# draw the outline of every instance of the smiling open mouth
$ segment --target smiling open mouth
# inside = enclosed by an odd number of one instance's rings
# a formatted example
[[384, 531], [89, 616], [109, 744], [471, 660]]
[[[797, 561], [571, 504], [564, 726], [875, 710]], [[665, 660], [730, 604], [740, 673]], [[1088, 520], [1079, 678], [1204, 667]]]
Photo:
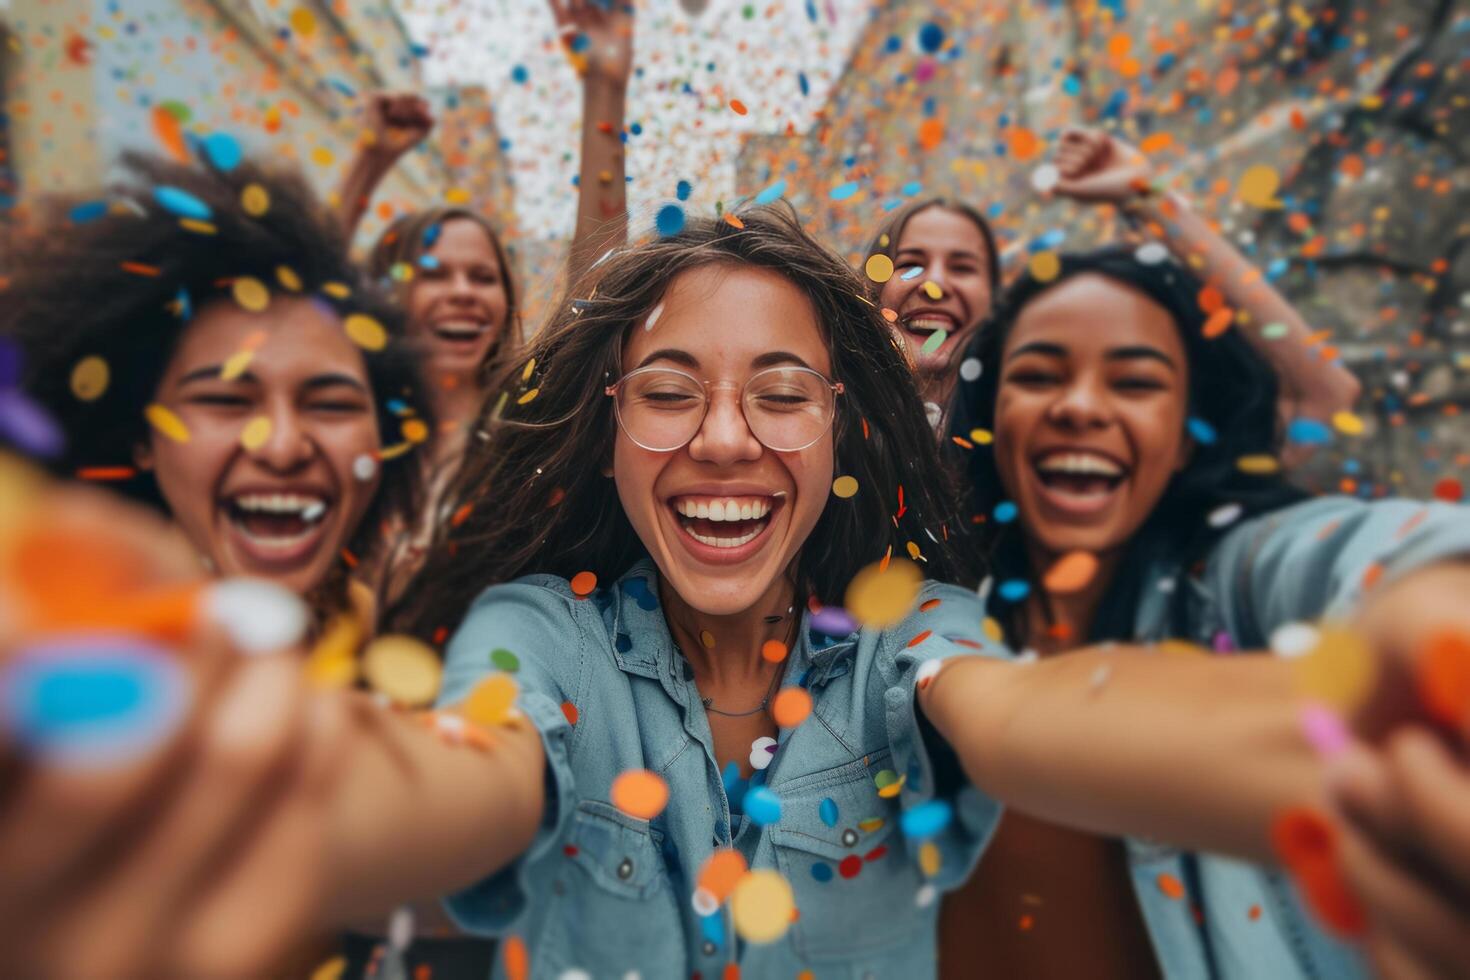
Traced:
[[952, 334], [956, 328], [956, 324], [953, 318], [944, 314], [919, 313], [902, 319], [901, 323], [905, 330], [916, 335], [929, 335], [941, 330]]
[[441, 339], [456, 343], [469, 343], [480, 339], [482, 335], [490, 329], [490, 325], [485, 322], [468, 319], [443, 321], [433, 324], [433, 333]]
[[263, 561], [292, 561], [301, 559], [314, 552], [322, 535], [324, 519], [331, 509], [332, 501], [325, 497], [313, 494], [285, 493], [244, 493], [223, 498], [222, 507], [232, 527], [251, 556]]
[[1033, 467], [1041, 484], [1056, 497], [1071, 503], [1102, 505], [1128, 476], [1127, 468], [1108, 457], [1090, 452], [1066, 451], [1050, 451], [1033, 459]]
[[673, 498], [668, 502], [682, 530], [697, 543], [711, 548], [729, 550], [739, 548], [754, 541], [768, 526], [781, 498], [761, 496], [717, 497], [691, 495]]

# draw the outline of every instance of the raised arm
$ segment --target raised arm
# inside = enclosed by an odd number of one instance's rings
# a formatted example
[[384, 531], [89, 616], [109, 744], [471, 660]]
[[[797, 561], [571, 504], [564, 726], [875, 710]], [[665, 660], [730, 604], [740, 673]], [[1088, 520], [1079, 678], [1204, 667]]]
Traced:
[[628, 236], [625, 151], [622, 139], [626, 112], [626, 91], [632, 67], [633, 45], [633, 0], [549, 0], [560, 34], [582, 83], [583, 107], [580, 142], [579, 199], [574, 235], [568, 261], [568, 280], [575, 283], [608, 249], [622, 247]]
[[335, 207], [340, 222], [348, 237], [354, 234], [366, 211], [377, 186], [403, 155], [421, 143], [432, 130], [435, 120], [426, 101], [417, 95], [405, 93], [375, 93], [369, 97], [365, 107], [364, 129], [359, 139], [355, 153], [346, 170], [336, 195]]
[[[1244, 334], [1251, 345], [1273, 365], [1281, 381], [1281, 415], [1285, 420], [1302, 416], [1325, 420], [1351, 407], [1362, 389], [1356, 377], [1339, 363], [1325, 361], [1311, 341], [1311, 330], [1294, 307], [1264, 278], [1264, 276], [1177, 193], [1153, 193], [1150, 185], [1154, 176], [1146, 157], [1130, 145], [1101, 131], [1071, 130], [1064, 134], [1054, 160], [1061, 177], [1053, 192], [1082, 202], [1115, 204], [1156, 232], [1174, 255], [1222, 295], [1226, 306], [1245, 315]], [[1261, 329], [1278, 323], [1285, 331], [1268, 339]]]

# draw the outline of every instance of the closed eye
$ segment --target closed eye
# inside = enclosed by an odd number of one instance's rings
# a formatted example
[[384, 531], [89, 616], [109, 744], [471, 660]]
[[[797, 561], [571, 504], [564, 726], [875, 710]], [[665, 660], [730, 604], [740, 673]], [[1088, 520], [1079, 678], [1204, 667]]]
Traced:
[[191, 395], [186, 401], [191, 404], [234, 408], [241, 407], [247, 407], [252, 401], [244, 396], [217, 393]]

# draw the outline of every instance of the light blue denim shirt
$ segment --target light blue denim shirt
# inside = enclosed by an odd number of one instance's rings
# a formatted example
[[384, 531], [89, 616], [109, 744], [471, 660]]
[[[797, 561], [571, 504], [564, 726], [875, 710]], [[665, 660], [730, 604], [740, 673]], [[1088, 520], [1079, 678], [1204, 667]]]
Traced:
[[[1336, 496], [1312, 499], [1240, 524], [1215, 544], [1199, 578], [1188, 577], [1178, 568], [1150, 568], [1135, 625], [1139, 639], [1187, 638], [1220, 652], [1267, 649], [1270, 635], [1280, 625], [1349, 615], [1360, 601], [1370, 568], [1384, 581], [1441, 559], [1470, 556], [1470, 508], [1400, 500], [1372, 502]], [[1286, 878], [1278, 871], [1212, 855], [1196, 854], [1132, 839], [1128, 845], [1133, 884], [1161, 966], [1168, 978], [1232, 980], [1320, 978], [1349, 980], [1371, 974], [1355, 948], [1334, 940], [1317, 927]], [[1172, 899], [1158, 884], [1164, 873], [1185, 884], [1185, 896]], [[1183, 630], [1172, 614], [1173, 609], [1183, 609]]]
[[[780, 799], [780, 820], [764, 825], [732, 814], [729, 796], [742, 788], [717, 766], [707, 714], [662, 615], [653, 563], [644, 560], [610, 587], [579, 600], [560, 577], [534, 576], [484, 591], [449, 644], [441, 703], [456, 703], [492, 670], [492, 651], [509, 650], [518, 660], [519, 705], [541, 732], [548, 762], [547, 820], [531, 847], [509, 868], [446, 900], [451, 914], [467, 931], [503, 937], [516, 934], [527, 944], [533, 977], [555, 978], [573, 968], [597, 977], [719, 978], [729, 963], [738, 963], [743, 977], [792, 977], [809, 968], [818, 977], [926, 978], [935, 972], [938, 893], [957, 886], [969, 874], [999, 819], [1000, 807], [967, 784], [947, 746], [922, 730], [915, 703], [916, 674], [924, 663], [964, 654], [1009, 655], [982, 635], [983, 604], [969, 591], [928, 582], [916, 610], [896, 628], [832, 637], [814, 631], [805, 615], [782, 682], [809, 690], [813, 709], [804, 724], [781, 732], [763, 784]], [[798, 915], [785, 936], [769, 944], [747, 943], [736, 936], [728, 908], [703, 918], [691, 905], [694, 879], [715, 848], [736, 847], [752, 868], [775, 868], [792, 886]], [[650, 822], [630, 817], [609, 803], [611, 781], [624, 770], [649, 769], [667, 780], [668, 808]], [[926, 878], [919, 861], [920, 846], [899, 828], [899, 815], [936, 798], [951, 803], [954, 818], [932, 839], [942, 857], [937, 875]], [[897, 797], [880, 797], [876, 779], [904, 778]]]

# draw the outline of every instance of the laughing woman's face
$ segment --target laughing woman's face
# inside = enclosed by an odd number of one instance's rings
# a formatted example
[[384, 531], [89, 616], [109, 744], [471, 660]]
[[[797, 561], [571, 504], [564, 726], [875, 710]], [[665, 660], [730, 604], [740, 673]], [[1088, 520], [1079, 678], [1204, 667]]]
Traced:
[[[224, 300], [202, 307], [183, 334], [153, 399], [178, 417], [188, 434], [185, 441], [155, 429], [137, 454], [140, 464], [152, 470], [175, 521], [219, 574], [264, 577], [303, 595], [321, 582], [370, 504], [378, 482], [375, 454], [381, 447], [372, 393], [363, 354], [346, 335], [337, 314], [309, 300], [276, 298], [266, 313], [249, 313]], [[233, 355], [254, 348], [244, 371], [226, 376], [225, 367]]]

